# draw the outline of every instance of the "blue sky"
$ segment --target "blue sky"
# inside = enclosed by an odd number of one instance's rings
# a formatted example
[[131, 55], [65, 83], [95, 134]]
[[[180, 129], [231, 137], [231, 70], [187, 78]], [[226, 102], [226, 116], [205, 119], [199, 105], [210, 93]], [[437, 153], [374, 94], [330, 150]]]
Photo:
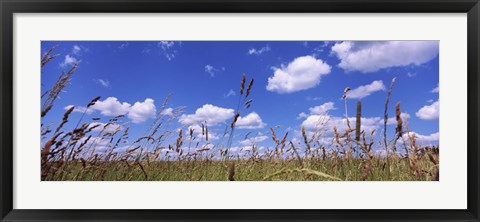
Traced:
[[[352, 88], [347, 94], [348, 116], [353, 117], [358, 99], [362, 101], [362, 128], [367, 132], [377, 129], [375, 140], [380, 140], [383, 128], [383, 114], [385, 101], [392, 78], [397, 77], [389, 103], [389, 117], [395, 117], [394, 103], [401, 102], [402, 117], [407, 118], [410, 130], [416, 134], [418, 143], [438, 145], [439, 137], [438, 105], [439, 59], [439, 41], [384, 41], [380, 42], [320, 41], [147, 41], [42, 41], [42, 54], [57, 44], [55, 52], [60, 55], [42, 68], [42, 92], [48, 90], [54, 83], [62, 70], [67, 70], [74, 62], [79, 62], [79, 68], [51, 111], [42, 120], [43, 125], [55, 127], [60, 122], [66, 108], [73, 104], [76, 108], [65, 128], [73, 128], [84, 112], [84, 121], [104, 123], [117, 114], [126, 114], [124, 127], [130, 126], [130, 139], [144, 136], [159, 112], [166, 119], [175, 116], [164, 129], [174, 132], [180, 128], [194, 128], [196, 133], [200, 133], [199, 123], [206, 121], [210, 129], [210, 139], [216, 144], [226, 143], [228, 137], [222, 138], [225, 126], [230, 125], [238, 103], [240, 82], [243, 72], [247, 77], [247, 84], [251, 77], [255, 79], [249, 98], [254, 100], [250, 108], [241, 110], [232, 148], [239, 149], [254, 143], [264, 147], [272, 146], [271, 134], [269, 128], [274, 127], [279, 138], [289, 131], [289, 140], [301, 144], [301, 125], [310, 133], [319, 131], [322, 125], [325, 131], [322, 136], [326, 144], [331, 141], [333, 125], [340, 129], [345, 129], [345, 106], [341, 96], [346, 87]], [[85, 106], [96, 96], [101, 96], [100, 101], [85, 112]], [[396, 128], [392, 118], [387, 126], [390, 138]], [[165, 108], [161, 109], [162, 104], [168, 93], [172, 93]], [[90, 118], [102, 118], [95, 122]]]

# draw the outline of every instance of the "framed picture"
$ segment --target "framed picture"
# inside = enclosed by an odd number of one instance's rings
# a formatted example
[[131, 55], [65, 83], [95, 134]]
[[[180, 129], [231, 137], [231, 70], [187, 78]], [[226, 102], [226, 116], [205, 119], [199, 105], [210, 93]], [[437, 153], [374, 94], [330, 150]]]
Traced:
[[246, 221], [291, 221], [306, 220], [479, 221], [478, 122], [479, 5], [477, 0], [457, 2], [452, 0], [420, 1], [279, 1], [144, 1], [2, 1], [1, 48], [2, 91], [1, 96], [1, 221], [173, 221], [241, 220]]

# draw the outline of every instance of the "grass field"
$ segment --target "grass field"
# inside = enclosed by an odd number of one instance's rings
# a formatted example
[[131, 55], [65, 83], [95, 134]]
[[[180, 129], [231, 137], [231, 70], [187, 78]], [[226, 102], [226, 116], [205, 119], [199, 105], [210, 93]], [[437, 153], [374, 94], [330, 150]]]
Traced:
[[373, 181], [422, 181], [438, 179], [438, 170], [436, 165], [426, 158], [415, 161], [420, 171], [412, 170], [408, 159], [391, 158], [392, 165], [389, 173], [386, 167], [386, 158], [375, 158], [369, 161], [359, 159], [347, 160], [331, 158], [324, 160], [318, 158], [309, 160], [303, 160], [303, 166], [296, 160], [273, 160], [263, 159], [216, 161], [183, 161], [121, 162], [117, 161], [89, 163], [84, 164], [76, 162], [70, 163], [65, 173], [49, 174], [44, 180], [117, 181], [224, 181], [230, 180], [247, 181], [341, 181], [345, 180], [356, 181], [368, 180]]

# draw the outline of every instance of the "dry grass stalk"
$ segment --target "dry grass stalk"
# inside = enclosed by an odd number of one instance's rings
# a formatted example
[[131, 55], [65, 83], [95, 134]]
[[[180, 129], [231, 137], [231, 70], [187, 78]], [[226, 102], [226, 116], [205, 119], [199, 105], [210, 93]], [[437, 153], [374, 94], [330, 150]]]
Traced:
[[254, 79], [252, 78], [249, 83], [248, 87], [247, 88], [245, 97], [248, 97], [250, 94], [250, 92], [252, 88], [254, 81]]
[[275, 131], [273, 127], [271, 127], [270, 129], [272, 136], [272, 140], [276, 143], [274, 144], [279, 144], [279, 140], [277, 138]]
[[391, 83], [387, 96], [385, 104], [384, 115], [384, 134], [383, 136], [384, 140], [383, 140], [385, 148], [387, 161], [387, 171], [389, 179], [390, 177], [390, 169], [389, 152], [387, 140], [387, 131], [388, 113], [388, 105], [392, 90], [395, 83], [396, 77], [394, 77], [391, 82]]
[[68, 84], [70, 83], [71, 77], [74, 74], [78, 67], [78, 63], [75, 63], [69, 70], [66, 74], [62, 72], [62, 73], [57, 80], [51, 89], [46, 92], [45, 91], [46, 96], [48, 91], [48, 95], [46, 99], [44, 100], [41, 111], [41, 117], [44, 117], [49, 111], [53, 106], [54, 102], [55, 102], [59, 95]]
[[[91, 107], [91, 106], [95, 105], [95, 103], [102, 97], [98, 96], [96, 97], [89, 102], [87, 106], [87, 108]], [[118, 118], [117, 116], [116, 118]]]
[[302, 125], [301, 129], [302, 133], [302, 136], [304, 140], [304, 142], [307, 148], [307, 151], [311, 151], [311, 147], [309, 141], [308, 142], [306, 131], [304, 126]]
[[365, 163], [364, 169], [361, 180], [364, 181], [366, 181], [368, 178], [370, 174], [371, 168], [370, 164], [368, 161], [366, 162]]
[[231, 181], [235, 181], [235, 177], [234, 179], [235, 173], [235, 162], [231, 161], [233, 162], [230, 162], [229, 167], [228, 180]]
[[290, 141], [290, 144], [293, 150], [300, 165], [303, 167], [303, 163], [302, 159], [299, 154], [292, 141]]
[[245, 85], [246, 79], [246, 75], [244, 74], [242, 74], [241, 86], [239, 92], [240, 90], [240, 95], [243, 95], [243, 93]]
[[361, 101], [359, 101], [357, 102], [356, 117], [356, 129], [355, 127], [356, 132], [355, 136], [355, 140], [359, 141], [360, 140], [361, 124], [361, 110], [362, 106]]
[[396, 131], [397, 137], [401, 137], [402, 135], [402, 131], [403, 133], [402, 129], [403, 121], [401, 117], [400, 105], [400, 101], [399, 103], [398, 101], [395, 107], [396, 113], [396, 118], [397, 124]]
[[182, 146], [183, 142], [182, 138], [183, 136], [183, 132], [181, 128], [179, 131], [179, 132], [176, 142], [176, 148], [178, 149]]
[[68, 118], [70, 114], [74, 109], [76, 107], [72, 106], [64, 113], [64, 115], [62, 121], [56, 129], [55, 132], [56, 133], [62, 128], [64, 124], [68, 122]]
[[[397, 102], [396, 107], [395, 105], [396, 115], [396, 120], [397, 124], [396, 129], [396, 135], [394, 140], [393, 147], [394, 151], [396, 151], [396, 144], [399, 138], [402, 138], [403, 134], [403, 121], [401, 117], [400, 102]], [[407, 156], [409, 155], [408, 149], [405, 149]]]
[[51, 60], [60, 55], [58, 54], [56, 54], [52, 55], [53, 50], [57, 48], [59, 46], [57, 45], [55, 46], [54, 46], [47, 51], [42, 57], [41, 62], [41, 67], [43, 68], [44, 64], [45, 65]]
[[240, 115], [240, 114], [241, 113], [237, 112], [234, 117], [230, 125], [231, 128], [233, 129], [235, 127], [235, 123], [236, 123]]
[[208, 138], [209, 134], [208, 131], [208, 127], [206, 124], [205, 129], [205, 136], [207, 143], [209, 140], [209, 136]]
[[281, 146], [280, 149], [283, 154], [283, 149], [284, 149], [288, 134], [288, 132], [286, 132], [281, 142], [280, 141]]

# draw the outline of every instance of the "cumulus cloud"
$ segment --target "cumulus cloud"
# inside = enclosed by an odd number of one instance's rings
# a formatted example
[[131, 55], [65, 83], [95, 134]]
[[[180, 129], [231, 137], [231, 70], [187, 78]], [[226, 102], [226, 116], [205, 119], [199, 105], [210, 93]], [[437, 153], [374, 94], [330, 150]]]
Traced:
[[304, 112], [303, 112], [299, 113], [299, 115], [297, 117], [297, 119], [303, 119], [308, 117], [309, 115]]
[[117, 130], [121, 130], [124, 128], [120, 125], [115, 123], [111, 123], [107, 125], [106, 123], [98, 122], [93, 122], [89, 124], [88, 128], [95, 127], [93, 126], [99, 125], [91, 130], [94, 132], [99, 132], [103, 131], [105, 133], [111, 133]]
[[416, 112], [416, 116], [424, 120], [429, 120], [438, 119], [439, 117], [439, 102], [438, 100], [436, 101], [430, 105], [426, 105], [421, 108]]
[[[75, 112], [83, 113], [85, 112], [87, 114], [91, 114], [94, 110], [90, 108], [86, 109], [88, 108], [80, 106], [75, 106], [74, 110], [72, 111]], [[73, 105], [69, 105], [64, 107], [65, 110], [69, 110]]]
[[129, 111], [131, 106], [129, 103], [123, 102], [124, 103], [119, 102], [117, 98], [115, 97], [108, 97], [108, 98], [102, 101], [98, 101], [92, 106], [90, 107], [101, 112], [101, 114], [108, 116], [112, 116], [123, 115], [127, 114]]
[[78, 62], [78, 59], [72, 56], [68, 55], [66, 55], [63, 62], [59, 65], [62, 67], [66, 67], [68, 65], [72, 65]]
[[248, 50], [248, 54], [251, 55], [260, 55], [271, 50], [269, 46], [267, 44], [266, 46], [259, 49], [251, 48]]
[[309, 108], [310, 113], [313, 114], [324, 114], [331, 110], [332, 110], [336, 109], [333, 102], [327, 102], [321, 105]]
[[[391, 117], [387, 119], [387, 123], [388, 125], [392, 125], [397, 124], [397, 122], [396, 117]], [[407, 121], [410, 117], [411, 116], [407, 113], [401, 113], [400, 117], [403, 121], [403, 123], [407, 122]]]
[[327, 127], [329, 128], [326, 124], [331, 121], [332, 117], [328, 115], [322, 114], [324, 115], [310, 115], [302, 122], [302, 126], [304, 126], [306, 130], [311, 131], [319, 130], [320, 128]]
[[310, 107], [309, 110], [310, 114], [304, 113], [306, 112], [302, 112], [298, 115], [297, 119], [303, 119], [309, 117], [309, 115], [317, 115], [326, 114], [328, 111], [337, 109], [336, 108], [333, 102], [326, 102], [326, 103], [314, 107]]
[[253, 112], [243, 117], [239, 117], [235, 125], [237, 128], [242, 129], [257, 129], [262, 128], [266, 126], [266, 123], [263, 122], [261, 118], [256, 112]]
[[416, 143], [420, 145], [430, 145], [434, 144], [439, 141], [439, 132], [433, 133], [429, 135], [424, 135], [414, 132], [409, 132], [409, 134], [405, 133], [403, 136], [403, 137], [408, 145], [410, 142], [410, 137], [411, 139], [414, 135], [415, 137]]
[[375, 92], [385, 90], [385, 86], [381, 80], [376, 80], [378, 81], [373, 81], [371, 84], [360, 86], [359, 87], [349, 91], [347, 94], [347, 98], [350, 99], [361, 99], [370, 95]]
[[295, 59], [286, 66], [283, 65], [279, 68], [273, 66], [274, 75], [268, 78], [268, 84], [265, 88], [269, 91], [280, 93], [291, 93], [312, 88], [316, 86], [320, 83], [321, 77], [322, 75], [326, 75], [330, 73], [331, 68], [328, 64], [321, 60], [315, 58], [311, 56], [303, 56]]
[[194, 114], [184, 114], [179, 117], [179, 122], [184, 125], [190, 125], [195, 124], [202, 123], [206, 121], [208, 125], [215, 125], [224, 122], [228, 119], [234, 117], [234, 110], [215, 106], [210, 104], [206, 104], [197, 109]]
[[[96, 153], [101, 153], [106, 152], [109, 147], [110, 149], [110, 139], [106, 138], [98, 137], [91, 137], [86, 143], [85, 147], [92, 147], [94, 148]], [[87, 137], [82, 137], [79, 141], [80, 143], [84, 143], [86, 141]]]
[[[185, 132], [186, 134], [189, 133], [190, 129], [192, 129], [195, 138], [194, 141], [198, 141], [199, 139], [203, 140], [206, 140], [206, 134], [205, 130], [203, 135], [202, 132], [202, 128], [199, 124], [195, 124], [188, 127], [188, 131]], [[211, 131], [213, 130], [208, 130], [208, 136], [209, 141], [216, 140], [220, 139], [219, 138], [219, 136], [215, 133]]]
[[[88, 108], [80, 106], [79, 107], [75, 107], [74, 112], [86, 112], [86, 114], [90, 114], [95, 111], [99, 111], [102, 115], [109, 116], [127, 115], [128, 118], [134, 123], [138, 123], [143, 122], [150, 118], [155, 118], [156, 109], [153, 99], [148, 98], [143, 102], [136, 102], [133, 106], [128, 103], [124, 102], [120, 102], [116, 97], [108, 97], [107, 99], [98, 101], [93, 105]], [[67, 106], [63, 108], [68, 109], [72, 106], [71, 105]]]
[[437, 56], [439, 52], [439, 45], [438, 41], [389, 41], [367, 42], [357, 41], [359, 42], [345, 41], [340, 43], [336, 43], [331, 49], [332, 54], [336, 55], [340, 60], [339, 67], [347, 71], [359, 71], [365, 73], [377, 71], [384, 68], [423, 64], [431, 60]]
[[240, 141], [240, 144], [246, 146], [251, 146], [260, 142], [264, 141], [269, 138], [268, 137], [264, 135], [258, 135], [258, 136], [251, 138], [246, 139], [242, 141]]
[[173, 116], [173, 108], [165, 108], [161, 113], [161, 115], [169, 116]]
[[150, 118], [154, 118], [156, 113], [156, 108], [154, 104], [154, 100], [149, 98], [148, 98], [143, 102], [137, 102], [131, 107], [129, 112], [128, 114], [128, 118], [132, 120], [133, 123], [137, 123], [144, 122], [148, 119]]
[[[304, 126], [306, 130], [311, 131], [319, 131], [323, 130], [330, 133], [333, 132], [333, 127], [336, 127], [339, 132], [344, 132], [347, 128], [347, 122], [346, 118], [329, 116], [330, 115], [310, 115], [307, 119], [303, 121], [302, 126]], [[361, 117], [361, 129], [366, 132], [370, 132], [379, 128], [382, 123], [383, 123], [383, 119], [379, 117]], [[356, 120], [355, 116], [348, 118], [351, 127], [354, 127]]]

